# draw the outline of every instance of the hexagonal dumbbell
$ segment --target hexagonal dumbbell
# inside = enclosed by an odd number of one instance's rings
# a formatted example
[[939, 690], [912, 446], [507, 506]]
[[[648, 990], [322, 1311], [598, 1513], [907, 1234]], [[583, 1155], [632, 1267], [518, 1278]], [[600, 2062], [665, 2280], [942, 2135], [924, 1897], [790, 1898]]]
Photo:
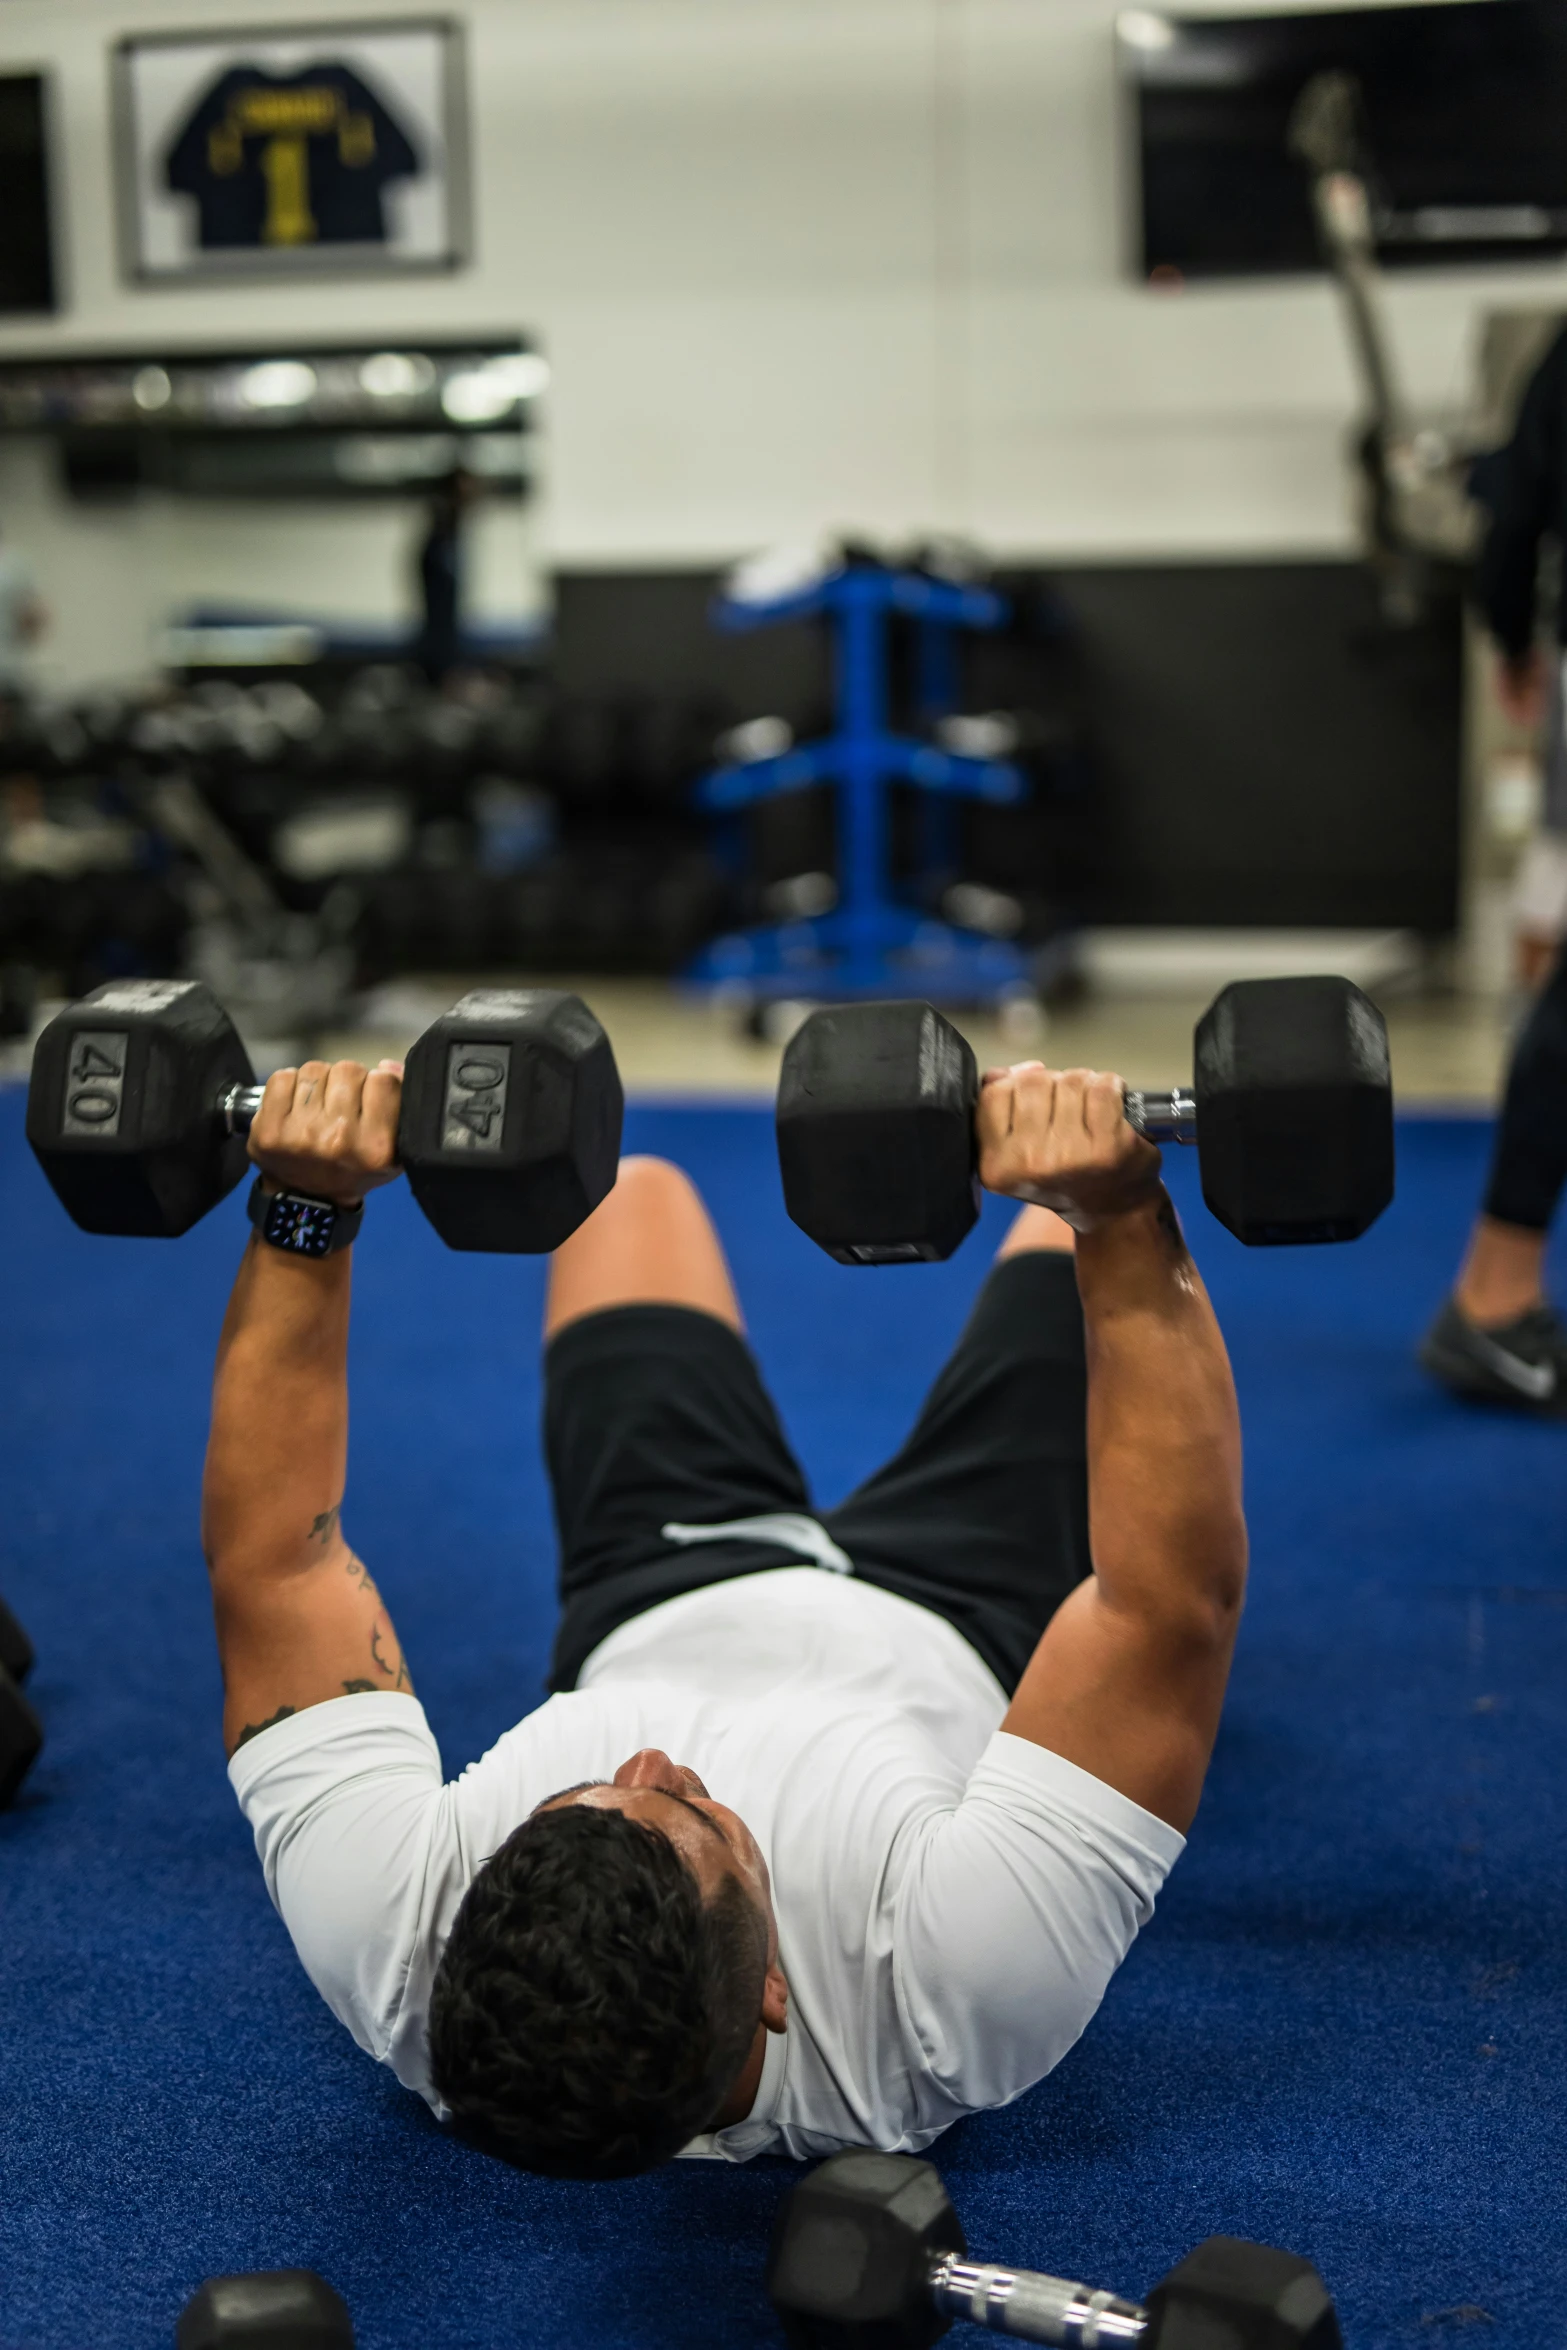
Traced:
[[[607, 1036], [581, 999], [552, 989], [472, 991], [419, 1038], [407, 1056], [398, 1131], [398, 1155], [420, 1207], [447, 1245], [457, 1249], [539, 1254], [557, 1247], [601, 1201], [616, 1180], [623, 1109], [622, 1089]], [[262, 1098], [244, 1047], [217, 1000], [199, 982], [112, 982], [67, 1008], [43, 1030], [35, 1050], [27, 1111], [27, 1138], [72, 1220], [95, 1234], [174, 1237], [184, 1232], [228, 1194], [247, 1169], [245, 1137]]]
[[[1366, 995], [1342, 977], [1237, 982], [1220, 993], [1195, 1032], [1193, 1085], [1159, 1093], [1127, 1090], [1125, 1116], [1153, 1142], [1197, 1143], [1204, 1200], [1217, 1218], [1247, 1246], [1338, 1241], [1359, 1237], [1386, 1207], [1393, 1193], [1392, 1090], [1385, 1023]], [[974, 1118], [980, 1084], [974, 1054], [957, 1029], [927, 1003], [890, 1002], [823, 1007], [804, 1021], [784, 1053], [777, 1107], [778, 1145], [786, 1208], [794, 1221], [841, 1263], [874, 1264], [945, 1259], [973, 1227], [980, 1207]]]
[[933, 2167], [909, 2157], [857, 2151], [832, 2157], [788, 2195], [776, 2221], [767, 2275], [768, 2290], [793, 2350], [927, 2350], [957, 2319], [1065, 2350], [1342, 2350], [1336, 2311], [1319, 2274], [1308, 2261], [1267, 2246], [1227, 2237], [1208, 2238], [1152, 2289], [1143, 2305], [1065, 2278], [970, 2261], [961, 2224]]

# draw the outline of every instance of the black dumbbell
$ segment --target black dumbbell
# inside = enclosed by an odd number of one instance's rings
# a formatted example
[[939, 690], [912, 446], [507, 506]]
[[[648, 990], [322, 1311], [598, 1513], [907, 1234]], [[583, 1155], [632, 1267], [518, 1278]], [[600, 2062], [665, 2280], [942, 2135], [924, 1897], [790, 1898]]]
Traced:
[[[1203, 1197], [1215, 1216], [1246, 1245], [1339, 1241], [1357, 1238], [1384, 1210], [1393, 1193], [1392, 1091], [1385, 1023], [1365, 994], [1343, 978], [1313, 977], [1233, 983], [1220, 994], [1195, 1030], [1193, 1086], [1162, 1093], [1127, 1091], [1125, 1116], [1151, 1142], [1198, 1143]], [[978, 1069], [967, 1040], [929, 1004], [896, 1002], [821, 1007], [804, 1022], [784, 1051], [777, 1110], [778, 1144], [786, 1207], [792, 1219], [842, 1264], [944, 1260], [974, 1226], [979, 1205], [974, 1118]]]
[[354, 2332], [348, 2307], [333, 2287], [313, 2271], [298, 2269], [216, 2276], [207, 2280], [186, 2304], [175, 2327], [175, 2350], [354, 2350]]
[[19, 1688], [34, 1664], [34, 1653], [31, 1641], [4, 1601], [0, 1599], [0, 1809], [6, 1808], [13, 1800], [43, 1744], [43, 1727], [36, 1713]]
[[[419, 1038], [406, 1058], [397, 1148], [418, 1203], [448, 1247], [531, 1254], [557, 1247], [608, 1194], [618, 1163], [624, 1097], [609, 1042], [597, 1019], [577, 997], [556, 990], [472, 991]], [[27, 1109], [26, 1136], [71, 1219], [88, 1232], [177, 1237], [219, 1202], [246, 1172], [245, 1136], [262, 1097], [244, 1047], [222, 1007], [199, 982], [112, 982], [67, 1008], [43, 1030], [35, 1050]]]
[[856, 2151], [833, 2156], [789, 2194], [775, 2224], [767, 2275], [767, 2289], [794, 2350], [926, 2350], [958, 2319], [1065, 2350], [1342, 2350], [1336, 2312], [1321, 2278], [1309, 2261], [1267, 2246], [1218, 2235], [1200, 2244], [1139, 2304], [1064, 2278], [969, 2261], [963, 2229], [934, 2167], [909, 2157]]

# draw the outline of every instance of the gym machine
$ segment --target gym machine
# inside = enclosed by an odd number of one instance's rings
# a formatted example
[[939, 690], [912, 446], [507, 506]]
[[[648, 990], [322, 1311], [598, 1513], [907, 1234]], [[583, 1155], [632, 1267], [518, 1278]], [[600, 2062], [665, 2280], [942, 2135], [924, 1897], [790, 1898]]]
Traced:
[[1469, 492], [1473, 452], [1436, 426], [1415, 427], [1399, 384], [1382, 305], [1360, 84], [1350, 72], [1327, 71], [1312, 77], [1295, 103], [1287, 133], [1290, 151], [1310, 175], [1313, 208], [1325, 259], [1339, 289], [1366, 410], [1354, 449], [1362, 483], [1362, 523], [1387, 618], [1405, 625], [1419, 618], [1433, 590], [1457, 586], [1477, 551], [1483, 513]]

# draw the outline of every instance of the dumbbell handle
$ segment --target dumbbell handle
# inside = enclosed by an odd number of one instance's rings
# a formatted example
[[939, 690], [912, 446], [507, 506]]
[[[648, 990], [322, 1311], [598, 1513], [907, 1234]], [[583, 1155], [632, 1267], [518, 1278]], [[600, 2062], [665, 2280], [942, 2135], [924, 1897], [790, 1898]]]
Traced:
[[231, 1135], [247, 1134], [259, 1110], [265, 1089], [259, 1085], [229, 1087], [219, 1098], [218, 1112], [226, 1132]]
[[[1195, 1144], [1198, 1138], [1196, 1099], [1188, 1089], [1176, 1088], [1161, 1092], [1127, 1089], [1124, 1096], [1125, 1117], [1137, 1132], [1153, 1143]], [[262, 1085], [232, 1086], [219, 1097], [218, 1112], [228, 1135], [248, 1134], [265, 1094]]]
[[977, 2263], [947, 2253], [933, 2263], [928, 2282], [934, 2305], [947, 2319], [961, 2319], [1022, 2339], [1060, 2346], [1060, 2350], [1126, 2350], [1140, 2342], [1149, 2325], [1148, 2313], [1137, 2304], [1077, 2282], [1045, 2274]]
[[1124, 1096], [1125, 1115], [1136, 1131], [1153, 1143], [1195, 1144], [1198, 1140], [1196, 1100], [1192, 1092], [1184, 1088], [1174, 1088], [1164, 1093], [1127, 1089]]

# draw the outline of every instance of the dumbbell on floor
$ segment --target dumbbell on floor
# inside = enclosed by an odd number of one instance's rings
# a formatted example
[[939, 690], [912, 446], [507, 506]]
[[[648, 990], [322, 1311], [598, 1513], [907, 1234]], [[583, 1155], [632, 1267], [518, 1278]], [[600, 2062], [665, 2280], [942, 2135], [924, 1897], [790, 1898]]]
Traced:
[[[472, 991], [419, 1038], [406, 1057], [397, 1151], [419, 1205], [447, 1245], [458, 1250], [541, 1253], [559, 1245], [600, 1202], [615, 1182], [624, 1100], [609, 1041], [585, 1003], [557, 990]], [[247, 1170], [245, 1138], [262, 1096], [243, 1045], [218, 1001], [199, 982], [112, 982], [67, 1008], [43, 1030], [35, 1050], [27, 1111], [27, 1138], [71, 1219], [91, 1233], [177, 1237], [225, 1197]]]
[[217, 2276], [206, 2280], [186, 2305], [175, 2327], [175, 2350], [354, 2350], [355, 2337], [349, 2310], [338, 2292], [314, 2271], [294, 2269]]
[[[1221, 993], [1196, 1029], [1193, 1086], [1160, 1094], [1127, 1090], [1125, 1115], [1152, 1142], [1197, 1143], [1204, 1199], [1215, 1216], [1246, 1245], [1340, 1241], [1358, 1237], [1387, 1206], [1393, 1191], [1392, 1093], [1385, 1023], [1374, 1005], [1347, 979], [1315, 977], [1238, 982]], [[979, 1088], [974, 1052], [952, 1024], [926, 1003], [888, 1002], [818, 1008], [796, 1032], [783, 1056], [777, 1112], [779, 1154], [786, 1208], [794, 1221], [842, 1264], [944, 1260], [974, 1226], [979, 1204], [974, 1120]]]
[[37, 1714], [22, 1693], [20, 1685], [26, 1678], [35, 1659], [32, 1644], [10, 1609], [0, 1599], [0, 1809], [6, 1808], [13, 1800], [43, 1744], [43, 1728]]
[[767, 2275], [768, 2290], [793, 2350], [926, 2350], [958, 2319], [1064, 2350], [1341, 2350], [1335, 2308], [1316, 2269], [1304, 2259], [1264, 2245], [1216, 2235], [1198, 2246], [1139, 2304], [1071, 2280], [969, 2261], [961, 2225], [934, 2167], [910, 2157], [855, 2151], [831, 2158], [788, 2195], [776, 2222]]

